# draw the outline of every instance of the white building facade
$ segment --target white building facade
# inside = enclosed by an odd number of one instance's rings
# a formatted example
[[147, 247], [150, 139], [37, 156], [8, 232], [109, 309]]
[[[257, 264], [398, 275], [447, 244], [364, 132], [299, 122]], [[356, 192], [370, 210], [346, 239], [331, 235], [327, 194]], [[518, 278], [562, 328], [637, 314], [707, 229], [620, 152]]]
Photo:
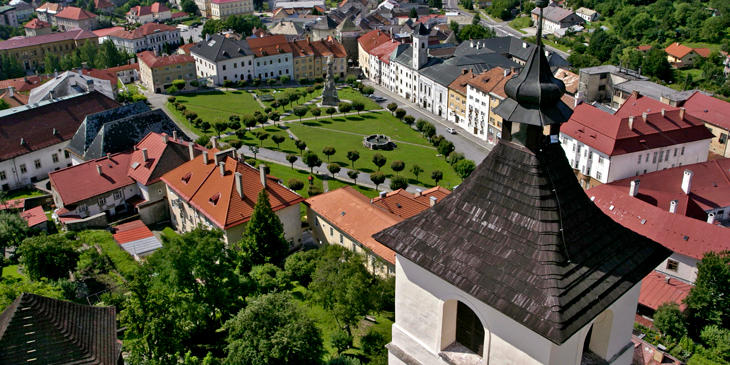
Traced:
[[69, 141], [64, 141], [57, 144], [37, 150], [0, 162], [0, 190], [5, 191], [23, 187], [41, 180], [47, 179], [48, 173], [72, 165], [71, 155], [64, 149]]
[[292, 76], [293, 64], [292, 52], [286, 53], [278, 53], [270, 55], [257, 56], [254, 61], [255, 65], [254, 67], [256, 78], [263, 80], [271, 78], [277, 78], [281, 76]]

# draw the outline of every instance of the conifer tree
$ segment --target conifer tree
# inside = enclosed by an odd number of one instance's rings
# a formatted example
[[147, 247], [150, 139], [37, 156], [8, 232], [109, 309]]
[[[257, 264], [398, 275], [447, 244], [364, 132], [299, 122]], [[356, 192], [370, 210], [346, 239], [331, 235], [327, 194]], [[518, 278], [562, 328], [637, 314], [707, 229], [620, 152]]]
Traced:
[[277, 264], [282, 263], [288, 250], [288, 245], [284, 237], [284, 233], [283, 226], [279, 218], [273, 211], [269, 200], [269, 196], [265, 189], [262, 189], [258, 196], [250, 221], [249, 221], [243, 238], [240, 243], [242, 253], [248, 260], [251, 265], [259, 265], [267, 263], [272, 263]]

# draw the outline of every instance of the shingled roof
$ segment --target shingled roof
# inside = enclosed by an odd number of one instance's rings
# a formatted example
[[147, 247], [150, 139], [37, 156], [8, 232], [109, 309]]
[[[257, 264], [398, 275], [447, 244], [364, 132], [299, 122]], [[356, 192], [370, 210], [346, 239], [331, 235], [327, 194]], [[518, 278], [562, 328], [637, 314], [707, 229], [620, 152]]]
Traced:
[[[505, 119], [503, 138], [471, 175], [453, 192], [433, 207], [374, 235], [375, 239], [393, 250], [402, 258], [414, 263], [554, 343], [561, 345], [593, 320], [638, 283], [672, 252], [658, 244], [623, 227], [604, 214], [588, 198], [578, 182], [559, 143], [550, 143], [556, 139], [557, 128], [552, 128], [552, 136], [543, 136], [543, 128], [532, 120]], [[542, 47], [539, 43], [527, 63], [523, 76], [511, 79], [506, 86], [510, 101], [518, 100], [520, 108], [531, 108], [541, 113], [549, 113], [558, 103], [565, 89], [550, 74]], [[567, 120], [568, 115], [554, 115], [553, 122], [559, 125]], [[519, 123], [519, 133], [510, 133], [513, 123]], [[528, 98], [528, 93], [538, 93], [539, 98]], [[542, 67], [530, 66], [537, 61]], [[528, 92], [518, 88], [528, 86]]]
[[121, 345], [116, 336], [116, 311], [114, 307], [92, 307], [31, 294], [23, 293], [6, 309], [0, 315], [0, 364], [19, 364], [34, 363], [38, 364], [111, 365], [117, 364], [120, 357]]

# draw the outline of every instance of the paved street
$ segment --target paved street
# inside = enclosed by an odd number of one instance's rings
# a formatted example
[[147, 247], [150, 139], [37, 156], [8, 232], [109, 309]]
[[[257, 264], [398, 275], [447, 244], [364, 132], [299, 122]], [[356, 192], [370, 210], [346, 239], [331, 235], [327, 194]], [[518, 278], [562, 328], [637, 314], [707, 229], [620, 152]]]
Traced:
[[195, 43], [202, 41], [201, 32], [202, 34], [203, 25], [199, 25], [198, 27], [194, 28], [187, 26], [179, 26], [181, 38], [184, 38], [186, 44], [189, 43], [189, 37], [192, 36]]

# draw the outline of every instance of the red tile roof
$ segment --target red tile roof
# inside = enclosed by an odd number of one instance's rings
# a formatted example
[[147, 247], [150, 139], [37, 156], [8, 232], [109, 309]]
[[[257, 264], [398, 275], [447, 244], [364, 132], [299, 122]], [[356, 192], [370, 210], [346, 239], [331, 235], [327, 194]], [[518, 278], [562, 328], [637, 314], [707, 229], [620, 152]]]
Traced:
[[188, 43], [183, 45], [182, 44], [179, 48], [178, 46], [178, 50], [182, 50], [186, 55], [190, 55], [190, 49], [196, 45], [196, 43]]
[[147, 226], [140, 220], [136, 220], [131, 222], [119, 225], [114, 228], [114, 232], [113, 236], [119, 245], [145, 238], [152, 237], [154, 236]]
[[28, 210], [26, 210], [20, 213], [21, 218], [27, 221], [29, 227], [33, 227], [44, 222], [48, 221], [47, 217], [42, 207], [38, 206]]
[[504, 75], [505, 69], [500, 67], [496, 67], [478, 75], [467, 82], [467, 84], [485, 93], [494, 92], [498, 95], [505, 97], [504, 90], [504, 84], [510, 79], [516, 75], [515, 73], [511, 73], [507, 76]]
[[184, 12], [175, 12], [177, 13], [172, 13], [171, 16], [172, 19], [185, 17], [189, 15], [188, 13]]
[[709, 56], [710, 52], [709, 48], [691, 48], [687, 46], [682, 45], [676, 42], [665, 48], [665, 51], [667, 54], [676, 58], [682, 58], [691, 52], [694, 51], [699, 55], [703, 57]]
[[566, 90], [566, 92], [570, 94], [575, 95], [578, 89], [579, 81], [579, 76], [572, 72], [562, 69], [556, 69], [554, 76], [564, 82]]
[[69, 6], [57, 14], [56, 15], [57, 18], [61, 18], [75, 20], [82, 20], [92, 18], [96, 18], [97, 15], [84, 9], [79, 8], [77, 7]]
[[285, 35], [270, 35], [270, 36], [248, 39], [249, 46], [254, 53], [255, 57], [261, 57], [274, 55], [282, 53], [288, 53], [292, 52], [291, 46], [287, 41]]
[[[143, 185], [149, 185], [161, 180], [161, 176], [189, 160], [188, 142], [175, 141], [170, 137], [165, 134], [160, 134], [151, 132], [138, 143], [130, 158], [130, 164], [128, 172], [128, 176]], [[206, 149], [196, 144], [195, 147], [195, 154], [198, 155]], [[143, 161], [143, 149], [147, 149], [147, 161]], [[139, 163], [138, 167], [133, 167], [135, 162]], [[163, 137], [167, 138], [167, 143], [164, 142]]]
[[706, 58], [710, 55], [711, 52], [709, 48], [694, 48], [693, 50], [699, 55]]
[[110, 33], [109, 36], [118, 38], [127, 39], [139, 39], [143, 38], [148, 35], [158, 32], [170, 31], [170, 32], [178, 30], [177, 28], [165, 24], [157, 23], [151, 22], [153, 23], [147, 23], [133, 30], [128, 31], [123, 29], [118, 30]]
[[469, 71], [461, 74], [450, 84], [448, 86], [449, 89], [452, 89], [460, 94], [465, 96], [467, 93], [467, 86], [468, 82], [476, 76], [470, 69]]
[[394, 50], [402, 43], [390, 40], [378, 45], [370, 50], [368, 53], [371, 55], [378, 57], [380, 61], [389, 65], [390, 57]]
[[104, 70], [95, 69], [91, 69], [87, 68], [81, 70], [82, 74], [88, 76], [93, 77], [99, 79], [106, 80], [111, 82], [112, 87], [116, 85], [118, 80], [116, 73], [112, 71], [104, 69]]
[[700, 92], [695, 92], [692, 96], [685, 101], [683, 105], [686, 109], [688, 114], [693, 116], [706, 122], [727, 130], [730, 130], [730, 103], [721, 100], [704, 94]]
[[683, 301], [693, 286], [680, 281], [676, 279], [671, 279], [658, 272], [654, 271], [643, 279], [640, 291], [639, 304], [655, 310], [662, 304], [672, 302], [679, 304], [682, 311], [686, 307]]
[[150, 68], [154, 68], [184, 63], [194, 63], [195, 61], [193, 57], [188, 55], [174, 55], [159, 57], [154, 55], [154, 53], [150, 51], [143, 51], [137, 55], [139, 60], [144, 63]]
[[0, 99], [4, 100], [9, 104], [11, 108], [20, 106], [28, 104], [29, 96], [17, 92], [13, 92], [13, 96], [11, 97], [9, 92], [5, 91], [1, 96], [0, 94]]
[[[228, 156], [223, 159], [225, 163], [225, 176], [220, 176], [220, 167], [215, 165], [215, 160], [213, 156], [209, 156], [207, 166], [203, 161], [203, 154], [166, 174], [160, 179], [183, 199], [203, 214], [220, 228], [225, 229], [248, 222], [259, 194], [262, 189], [259, 170]], [[278, 183], [278, 179], [267, 175], [267, 185], [266, 190], [269, 194], [270, 203], [274, 211], [298, 204], [305, 199]], [[235, 186], [234, 177], [234, 171], [242, 174], [243, 189], [244, 197], [239, 196]], [[212, 198], [218, 196], [215, 204], [211, 202]]]
[[[719, 252], [730, 249], [730, 242], [727, 238], [727, 228], [709, 224], [703, 221], [677, 214], [670, 213], [667, 209], [662, 209], [636, 198], [629, 196], [627, 188], [604, 184], [587, 190], [586, 193], [602, 211], [618, 223], [661, 244], [674, 252], [700, 260], [704, 253], [711, 251]], [[641, 194], [641, 186], [638, 193]]]
[[662, 102], [640, 94], [636, 93], [630, 96], [624, 103], [614, 114], [616, 116], [620, 118], [625, 118], [631, 116], [642, 116], [643, 112], [652, 113], [660, 112], [663, 109], [671, 111], [679, 110], [679, 108], [671, 106]]
[[63, 9], [63, 5], [56, 3], [47, 2], [39, 6], [36, 10], [36, 12], [41, 11], [41, 12], [45, 11], [58, 12], [58, 11]]
[[136, 15], [137, 17], [168, 11], [171, 9], [157, 2], [149, 6], [137, 6], [130, 8], [130, 11], [126, 14], [131, 14], [133, 10], [136, 11]]
[[372, 235], [404, 219], [387, 212], [377, 206], [370, 203], [369, 199], [350, 186], [346, 186], [305, 200], [304, 204], [342, 231], [366, 247], [375, 254], [391, 264], [395, 264], [395, 252], [373, 239]]
[[112, 72], [116, 72], [134, 69], [138, 71], [139, 71], [139, 63], [132, 63], [134, 64], [130, 64], [109, 68], [105, 70]]
[[345, 49], [338, 41], [330, 37], [326, 39], [322, 39], [318, 41], [302, 40], [288, 42], [294, 57], [313, 56], [319, 58], [328, 57], [332, 55], [336, 58], [343, 58], [347, 56]]
[[[638, 198], [662, 209], [668, 210], [672, 200], [678, 200], [677, 213], [688, 216], [692, 216], [703, 221], [707, 219], [706, 211], [723, 207], [730, 206], [730, 159], [720, 159], [657, 171], [641, 175]], [[681, 188], [685, 170], [691, 170], [693, 174], [689, 195], [685, 194]], [[608, 183], [610, 185], [628, 192], [631, 181], [637, 178], [629, 178]]]
[[19, 199], [9, 200], [4, 203], [5, 204], [0, 204], [0, 210], [11, 209], [25, 210], [25, 201], [24, 197]]
[[[127, 175], [132, 150], [111, 155], [110, 159], [104, 158], [89, 161], [49, 173], [49, 177], [53, 188], [59, 195], [65, 206], [72, 205], [81, 201], [131, 185], [135, 184], [134, 180]], [[102, 174], [98, 174], [96, 166], [101, 166]]]
[[0, 50], [7, 50], [44, 44], [63, 41], [72, 39], [76, 40], [91, 39], [99, 38], [94, 33], [77, 28], [76, 28], [65, 31], [66, 32], [54, 33], [30, 37], [14, 37], [5, 41], [0, 42]]
[[435, 197], [439, 202], [451, 192], [446, 189], [439, 186], [423, 191], [420, 196], [416, 196], [402, 189], [387, 193], [385, 197], [377, 197], [372, 200], [372, 204], [378, 206], [384, 210], [403, 219], [411, 217], [429, 208], [430, 208], [430, 197]]
[[96, 10], [97, 9], [114, 8], [114, 5], [110, 2], [107, 0], [94, 0]]
[[53, 26], [49, 23], [44, 21], [42, 21], [36, 18], [24, 25], [24, 28], [31, 29], [39, 29], [43, 28], [52, 27]]
[[650, 45], [641, 45], [635, 48], [638, 50], [644, 52], [652, 49], [653, 47]]
[[621, 118], [605, 112], [588, 104], [582, 103], [576, 107], [569, 121], [561, 126], [561, 132], [578, 140], [610, 156], [614, 156], [623, 154], [714, 138], [712, 134], [704, 125], [702, 121], [688, 114], [682, 119], [679, 110], [667, 111], [663, 117], [661, 112], [647, 114], [646, 122], [641, 115], [634, 118], [633, 129], [629, 128], [629, 117]]
[[124, 27], [119, 26], [115, 26], [113, 27], [100, 29], [94, 30], [91, 32], [93, 33], [99, 37], [103, 37], [108, 36], [108, 35], [117, 31], [124, 30]]
[[17, 91], [24, 92], [28, 92], [33, 89], [42, 85], [43, 82], [49, 79], [49, 77], [42, 75], [37, 76], [33, 75], [25, 78], [21, 78], [9, 79], [0, 81], [0, 89], [6, 89], [12, 87]]
[[[17, 112], [0, 117], [0, 161], [5, 160], [60, 143], [71, 139], [87, 115], [119, 107], [119, 103], [97, 92], [82, 94], [58, 101], [51, 102], [31, 109], [19, 108]], [[56, 134], [52, 134], [55, 128]], [[24, 141], [23, 145], [19, 142]]]
[[380, 30], [374, 30], [369, 32], [358, 38], [358, 42], [365, 52], [369, 53], [372, 49], [387, 42], [391, 42], [391, 38], [387, 34]]

